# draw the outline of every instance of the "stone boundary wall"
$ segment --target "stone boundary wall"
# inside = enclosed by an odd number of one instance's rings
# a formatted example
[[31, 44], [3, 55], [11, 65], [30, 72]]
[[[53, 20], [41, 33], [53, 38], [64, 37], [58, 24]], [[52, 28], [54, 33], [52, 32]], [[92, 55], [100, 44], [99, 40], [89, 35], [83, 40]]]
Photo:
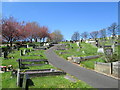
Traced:
[[116, 77], [120, 78], [120, 61], [116, 62], [108, 63], [96, 62], [95, 61], [94, 69], [99, 72], [101, 72], [107, 74], [112, 75]]

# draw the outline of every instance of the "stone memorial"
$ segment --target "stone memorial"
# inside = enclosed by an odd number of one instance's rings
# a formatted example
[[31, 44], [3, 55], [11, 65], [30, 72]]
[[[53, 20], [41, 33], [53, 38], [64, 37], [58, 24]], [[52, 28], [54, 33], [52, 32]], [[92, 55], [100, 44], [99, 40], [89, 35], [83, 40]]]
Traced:
[[20, 50], [20, 56], [23, 56], [23, 50]]
[[20, 84], [20, 69], [18, 69], [17, 74], [17, 85], [19, 88]]
[[98, 48], [97, 53], [104, 53], [104, 49], [102, 48]]
[[8, 54], [6, 50], [3, 54], [5, 59], [6, 59]]
[[24, 54], [26, 54], [26, 50], [24, 48], [23, 53]]
[[112, 47], [114, 53], [115, 51], [115, 45], [114, 44], [110, 47]]

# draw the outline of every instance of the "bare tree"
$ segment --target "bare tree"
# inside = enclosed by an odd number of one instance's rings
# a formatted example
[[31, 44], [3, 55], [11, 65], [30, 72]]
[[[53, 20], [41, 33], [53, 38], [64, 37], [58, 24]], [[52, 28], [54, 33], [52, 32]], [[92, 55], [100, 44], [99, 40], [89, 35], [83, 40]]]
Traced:
[[74, 32], [74, 33], [71, 38], [71, 40], [72, 40], [76, 41], [80, 39], [80, 35], [78, 31]]
[[100, 38], [105, 39], [106, 37], [106, 29], [101, 29], [99, 32], [99, 34]]
[[115, 23], [114, 23], [109, 27], [108, 28], [109, 33], [110, 31], [110, 35], [112, 35], [112, 39], [114, 39], [117, 33], [117, 29], [118, 25]]
[[91, 37], [94, 39], [96, 39], [98, 36], [98, 31], [94, 31], [90, 33]]
[[81, 34], [81, 37], [85, 39], [85, 41], [88, 37], [90, 35], [86, 32], [85, 32]]

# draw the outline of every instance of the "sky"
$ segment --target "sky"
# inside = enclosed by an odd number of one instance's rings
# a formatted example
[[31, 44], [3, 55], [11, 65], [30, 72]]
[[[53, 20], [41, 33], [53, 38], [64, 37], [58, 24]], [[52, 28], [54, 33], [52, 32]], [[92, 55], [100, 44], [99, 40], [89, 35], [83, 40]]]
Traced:
[[117, 22], [118, 22], [118, 3], [116, 2], [3, 2], [2, 5], [2, 13], [3, 17], [6, 17], [13, 16], [19, 21], [26, 21], [24, 22], [34, 21], [38, 22], [41, 26], [45, 25], [46, 26], [49, 28], [50, 32], [52, 32], [55, 30], [60, 30], [62, 34], [63, 34], [65, 39], [70, 40], [72, 35], [75, 31], [78, 31], [79, 33], [96, 31], [101, 29], [109, 27], [112, 23]]

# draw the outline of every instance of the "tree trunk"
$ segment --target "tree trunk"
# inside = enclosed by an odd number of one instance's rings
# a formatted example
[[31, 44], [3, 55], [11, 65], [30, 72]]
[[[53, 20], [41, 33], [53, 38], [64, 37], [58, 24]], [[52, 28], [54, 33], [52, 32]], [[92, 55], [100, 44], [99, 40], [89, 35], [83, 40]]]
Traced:
[[12, 47], [12, 41], [10, 41], [10, 47]]

